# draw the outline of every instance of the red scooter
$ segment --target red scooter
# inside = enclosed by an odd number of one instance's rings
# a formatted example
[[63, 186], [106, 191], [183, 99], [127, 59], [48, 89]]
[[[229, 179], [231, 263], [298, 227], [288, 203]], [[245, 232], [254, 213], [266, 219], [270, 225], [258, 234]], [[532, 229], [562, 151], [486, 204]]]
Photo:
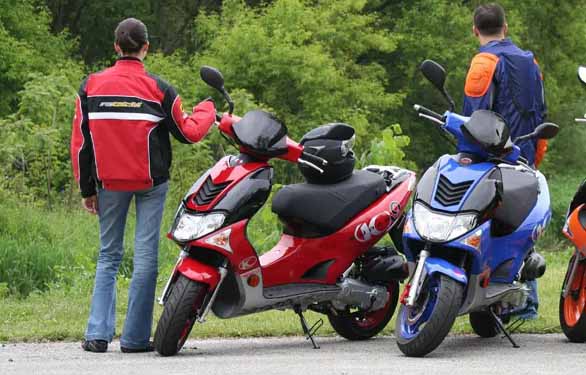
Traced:
[[[378, 334], [392, 318], [398, 299], [399, 281], [408, 276], [405, 260], [391, 247], [374, 247], [386, 233], [400, 239], [405, 207], [414, 188], [416, 178], [413, 172], [401, 168], [376, 166], [355, 172], [351, 145], [355, 131], [346, 124], [331, 124], [311, 130], [299, 144], [288, 138], [286, 126], [272, 115], [262, 111], [251, 111], [241, 118], [232, 115], [234, 105], [224, 86], [224, 80], [220, 72], [210, 67], [203, 67], [200, 73], [204, 82], [221, 92], [229, 105], [229, 113], [218, 118], [220, 132], [240, 149], [240, 156], [226, 156], [196, 181], [181, 203], [168, 236], [182, 247], [181, 255], [159, 301], [165, 307], [155, 333], [155, 345], [157, 352], [164, 356], [174, 355], [182, 348], [195, 322], [204, 322], [210, 310], [219, 318], [229, 318], [272, 309], [293, 309], [299, 316], [304, 333], [317, 349], [313, 336], [322, 323], [321, 319], [309, 328], [302, 313], [308, 309], [326, 314], [335, 331], [349, 340], [363, 340]], [[308, 182], [285, 186], [274, 195], [272, 209], [284, 224], [284, 234], [273, 249], [259, 257], [247, 238], [246, 229], [250, 219], [265, 203], [271, 191], [274, 169], [267, 163], [273, 157], [297, 163]]]

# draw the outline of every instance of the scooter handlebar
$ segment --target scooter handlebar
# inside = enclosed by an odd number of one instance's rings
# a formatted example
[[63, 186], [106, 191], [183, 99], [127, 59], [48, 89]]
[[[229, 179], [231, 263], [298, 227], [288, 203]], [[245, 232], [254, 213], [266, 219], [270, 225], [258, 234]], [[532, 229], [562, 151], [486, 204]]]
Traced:
[[315, 164], [318, 165], [326, 166], [328, 165], [328, 161], [320, 157], [307, 152], [303, 151], [301, 158], [305, 159], [305, 160]]
[[443, 124], [444, 120], [444, 117], [436, 112], [425, 107], [417, 104], [416, 103], [413, 107], [416, 112], [422, 117], [429, 118], [436, 120], [438, 120], [434, 122], [438, 122]]

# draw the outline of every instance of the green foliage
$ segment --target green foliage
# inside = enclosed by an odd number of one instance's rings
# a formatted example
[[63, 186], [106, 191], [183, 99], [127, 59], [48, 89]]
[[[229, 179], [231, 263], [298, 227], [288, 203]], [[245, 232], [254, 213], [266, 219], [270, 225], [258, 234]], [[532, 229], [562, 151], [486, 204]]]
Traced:
[[405, 154], [403, 151], [409, 144], [410, 138], [403, 135], [399, 125], [395, 124], [383, 130], [377, 138], [371, 140], [369, 151], [363, 155], [360, 159], [362, 166], [367, 166], [368, 164], [383, 165], [395, 165], [414, 169], [415, 165], [413, 162], [405, 161]]
[[49, 33], [50, 16], [44, 9], [38, 10], [34, 5], [34, 0], [26, 0], [15, 2], [4, 0], [0, 0], [0, 49], [0, 116], [6, 115], [17, 108], [16, 94], [30, 78], [30, 73], [48, 74], [56, 68], [68, 63], [67, 59], [75, 47], [75, 43], [66, 39], [66, 35]]
[[288, 125], [293, 136], [297, 138], [317, 124], [335, 121], [347, 121], [356, 128], [359, 144], [368, 144], [363, 141], [366, 135], [381, 129], [386, 125], [381, 115], [400, 104], [401, 96], [385, 92], [386, 77], [381, 66], [375, 63], [362, 63], [361, 56], [370, 51], [391, 52], [395, 47], [396, 41], [390, 34], [376, 27], [377, 15], [368, 15], [361, 13], [366, 1], [321, 1], [316, 4], [297, 0], [281, 0], [259, 11], [248, 7], [239, 1], [225, 1], [222, 15], [201, 15], [196, 21], [197, 31], [202, 30], [201, 35], [213, 38], [202, 42], [208, 46], [192, 62], [193, 66], [207, 63], [220, 67], [230, 88], [235, 87], [242, 88], [253, 94], [259, 104], [267, 103]]
[[0, 187], [5, 187], [26, 197], [43, 197], [50, 205], [56, 193], [66, 194], [71, 200], [72, 188], [72, 178], [69, 154], [67, 148], [71, 131], [70, 122], [74, 107], [74, 100], [81, 74], [79, 67], [71, 63], [70, 70], [60, 70], [48, 75], [31, 74], [28, 82], [24, 83], [24, 88], [19, 94], [19, 108], [17, 112], [0, 120], [0, 172], [3, 178], [0, 182]]
[[[258, 107], [275, 113], [286, 122], [292, 139], [297, 139], [319, 124], [338, 121], [350, 123], [357, 131], [356, 151], [360, 167], [369, 164], [394, 164], [413, 169], [425, 167], [443, 153], [453, 151], [430, 126], [417, 118], [410, 107], [417, 102], [441, 111], [448, 106], [416, 69], [422, 60], [430, 57], [444, 65], [449, 73], [448, 88], [460, 105], [467, 67], [478, 46], [471, 32], [472, 10], [479, 1], [420, 0], [407, 2], [396, 0], [278, 0], [272, 1], [214, 0], [132, 1], [87, 2], [79, 0], [25, 0], [14, 3], [0, 0], [0, 187], [1, 211], [0, 248], [0, 286], [0, 295], [8, 291], [25, 294], [68, 279], [65, 270], [79, 266], [91, 276], [95, 262], [96, 230], [94, 219], [75, 211], [79, 198], [76, 185], [72, 180], [68, 148], [75, 95], [83, 76], [113, 61], [112, 43], [114, 26], [128, 15], [140, 18], [149, 26], [152, 52], [146, 60], [147, 68], [172, 83], [182, 95], [186, 110], [207, 96], [213, 96], [219, 108], [227, 110], [222, 98], [200, 81], [198, 69], [203, 64], [215, 65], [223, 72], [239, 116]], [[512, 39], [522, 47], [534, 51], [544, 72], [550, 119], [563, 126], [559, 137], [552, 141], [543, 168], [550, 180], [554, 217], [545, 246], [556, 246], [567, 203], [578, 183], [583, 168], [576, 154], [586, 142], [586, 130], [572, 121], [586, 111], [582, 103], [584, 90], [575, 78], [578, 62], [586, 60], [584, 49], [584, 4], [578, 0], [544, 3], [536, 0], [504, 1]], [[168, 225], [178, 200], [203, 171], [224, 155], [235, 151], [213, 128], [205, 141], [191, 147], [175, 143], [171, 187], [164, 227]], [[268, 203], [255, 217], [248, 232], [259, 251], [267, 249], [278, 240], [280, 226]], [[300, 176], [293, 164], [275, 161], [276, 179], [280, 184], [298, 181]], [[169, 267], [178, 249], [168, 241], [162, 241], [162, 266]], [[130, 275], [132, 248], [129, 244], [122, 269], [124, 277]], [[132, 244], [132, 223], [126, 243]]]

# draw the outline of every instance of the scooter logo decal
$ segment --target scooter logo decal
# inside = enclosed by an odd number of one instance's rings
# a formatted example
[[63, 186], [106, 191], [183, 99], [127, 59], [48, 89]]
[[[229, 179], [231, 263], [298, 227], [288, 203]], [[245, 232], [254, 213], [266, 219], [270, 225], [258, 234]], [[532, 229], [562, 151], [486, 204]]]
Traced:
[[386, 211], [382, 212], [384, 213], [379, 214], [372, 218], [369, 224], [370, 233], [374, 236], [380, 235], [388, 229], [393, 221], [393, 219], [390, 213]]
[[250, 269], [256, 265], [257, 263], [257, 257], [254, 256], [250, 256], [242, 260], [239, 265], [239, 269], [242, 271], [245, 271]]
[[400, 217], [401, 212], [402, 208], [400, 203], [396, 201], [392, 201], [389, 206], [392, 218], [396, 220], [397, 219]]
[[370, 241], [374, 237], [379, 236], [388, 230], [392, 225], [396, 219], [389, 211], [385, 211], [375, 216], [368, 223], [362, 223], [356, 226], [354, 235], [356, 240], [360, 242], [366, 242]]
[[536, 242], [539, 237], [543, 234], [548, 224], [551, 217], [551, 214], [550, 214], [546, 216], [544, 220], [540, 223], [533, 229], [531, 237], [533, 242]]
[[362, 223], [357, 226], [355, 230], [355, 239], [360, 242], [365, 242], [369, 241], [372, 237], [368, 224]]

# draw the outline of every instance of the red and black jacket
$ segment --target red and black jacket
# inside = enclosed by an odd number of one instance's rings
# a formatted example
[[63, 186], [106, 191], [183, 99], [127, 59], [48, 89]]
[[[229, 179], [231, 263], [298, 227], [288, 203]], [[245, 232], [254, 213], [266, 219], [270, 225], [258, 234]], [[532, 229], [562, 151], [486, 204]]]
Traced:
[[118, 60], [113, 67], [90, 75], [81, 85], [76, 103], [76, 109], [72, 127], [71, 154], [74, 175], [79, 184], [82, 196], [87, 197], [96, 194], [96, 184], [108, 190], [119, 191], [133, 191], [146, 189], [168, 180], [172, 156], [169, 132], [182, 143], [195, 143], [204, 137], [215, 120], [215, 110], [213, 102], [207, 101], [198, 104], [189, 116], [183, 112], [181, 99], [173, 87], [158, 77], [147, 72], [139, 59], [126, 57]]

